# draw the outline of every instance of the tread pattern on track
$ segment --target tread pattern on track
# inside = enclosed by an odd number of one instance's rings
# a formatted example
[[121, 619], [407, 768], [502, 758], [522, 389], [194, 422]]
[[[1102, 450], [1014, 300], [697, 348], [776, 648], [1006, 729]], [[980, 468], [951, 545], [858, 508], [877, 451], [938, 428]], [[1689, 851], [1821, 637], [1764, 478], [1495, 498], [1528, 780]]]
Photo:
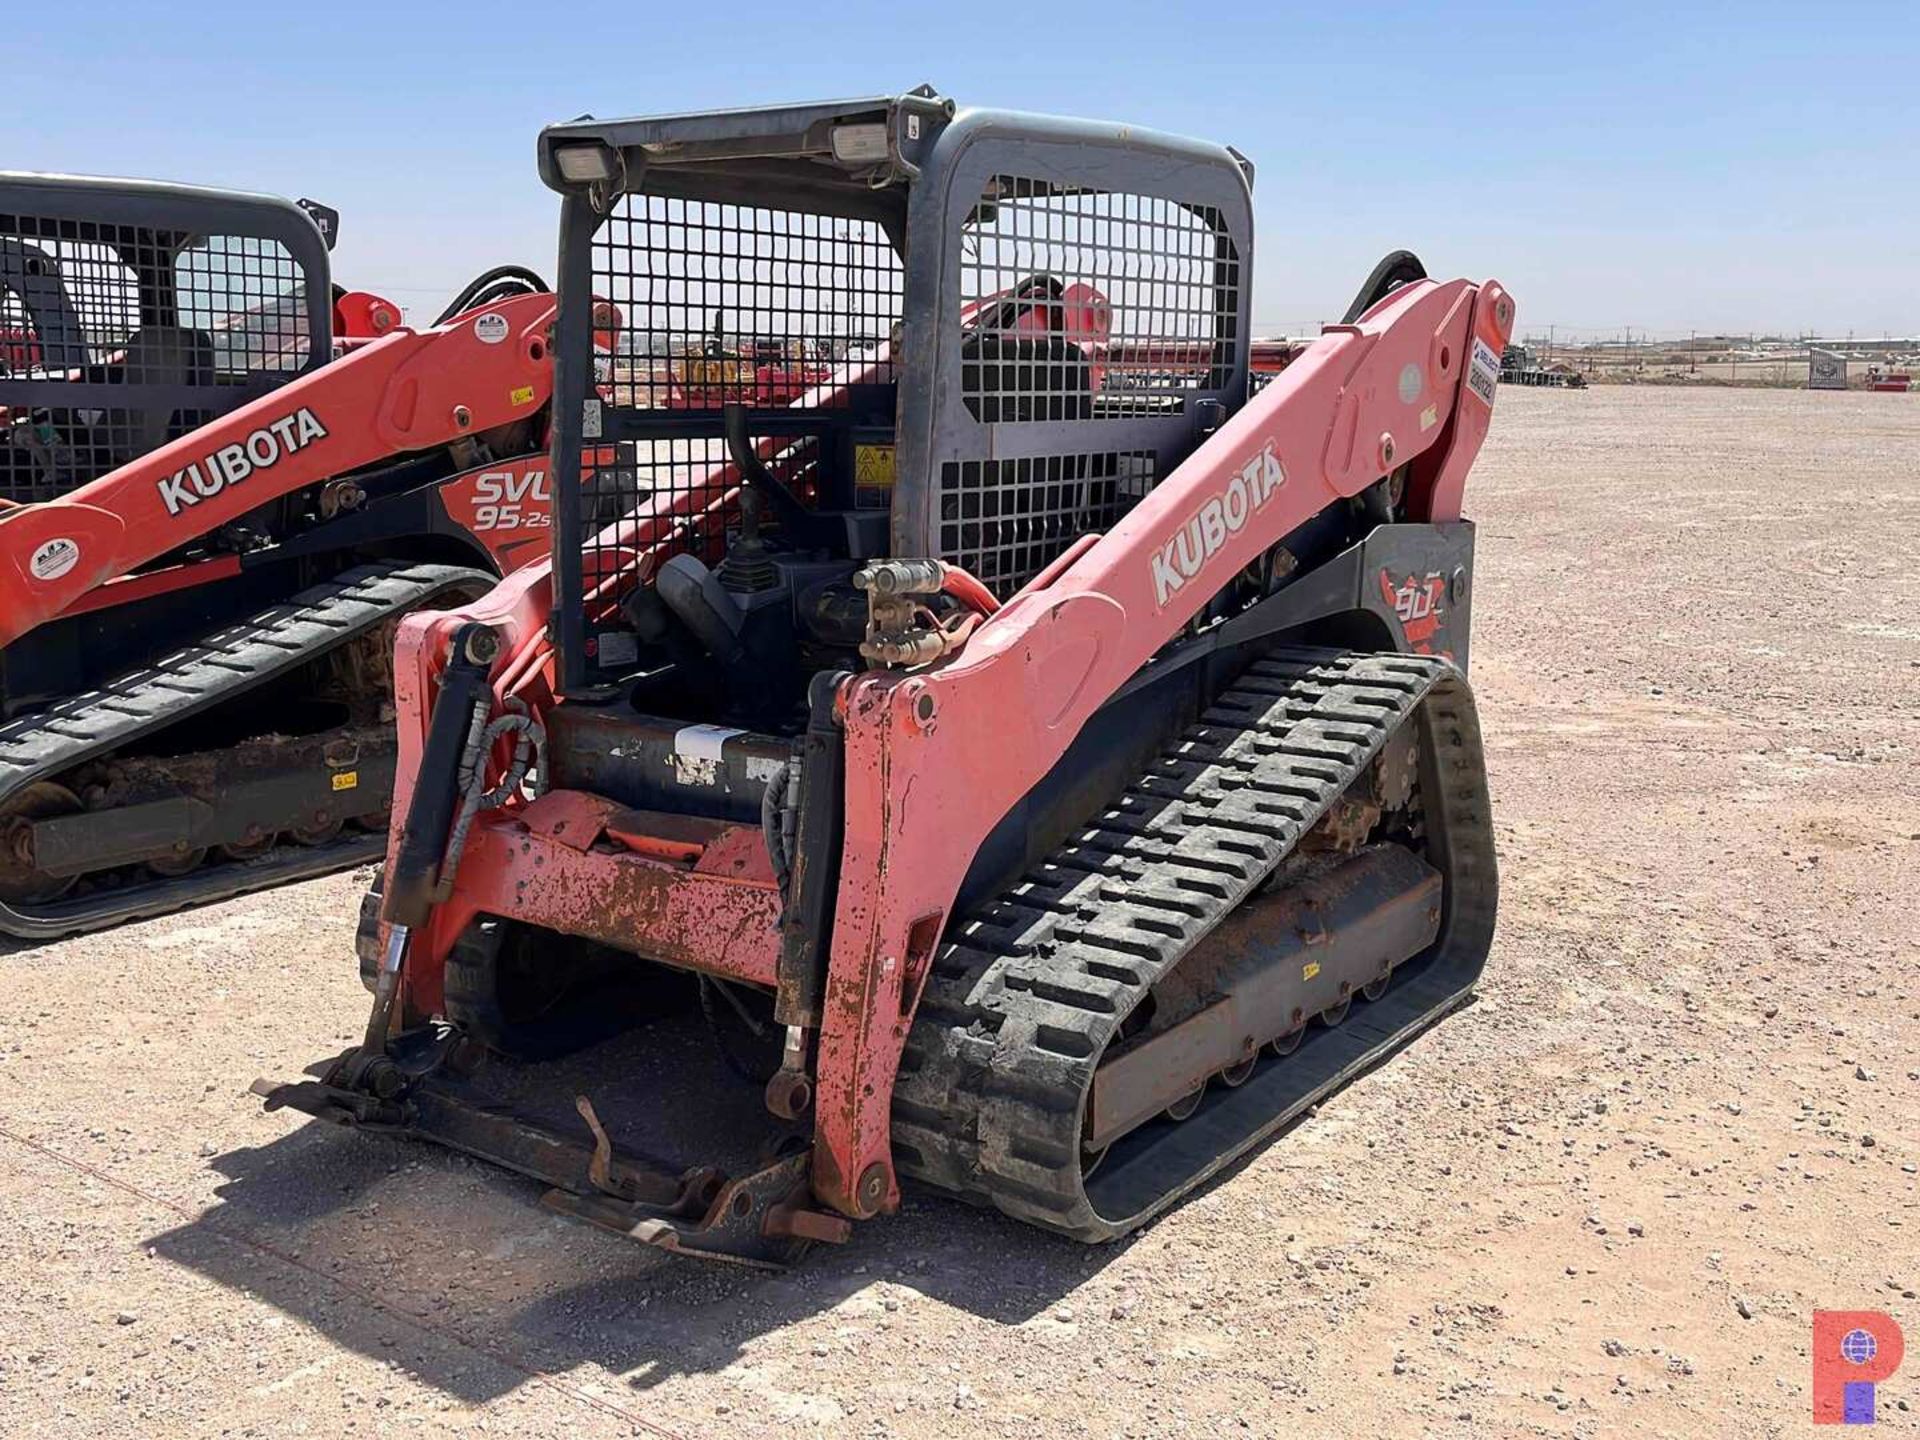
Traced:
[[[417, 607], [449, 589], [472, 582], [495, 583], [486, 572], [456, 565], [386, 562], [360, 565], [116, 679], [0, 725], [0, 798], [38, 780], [49, 779], [163, 728], [178, 725], [359, 636], [396, 613]], [[0, 932], [34, 939], [92, 929], [335, 869], [368, 859], [368, 841], [319, 848], [282, 866], [267, 862], [234, 862], [191, 872], [173, 882], [158, 881], [37, 909], [16, 910], [0, 904]], [[227, 885], [212, 883], [216, 874], [230, 877]], [[375, 853], [385, 849], [375, 836]]]
[[[902, 1173], [1035, 1224], [1085, 1240], [1109, 1239], [1143, 1223], [1339, 1082], [1333, 1079], [1252, 1134], [1168, 1177], [1165, 1193], [1133, 1214], [1103, 1216], [1086, 1197], [1077, 1146], [1084, 1100], [1103, 1051], [1154, 983], [1264, 881], [1401, 726], [1423, 714], [1441, 754], [1439, 794], [1422, 801], [1450, 808], [1453, 822], [1486, 842], [1465, 847], [1466, 864], [1485, 873], [1449, 879], [1491, 886], [1491, 837], [1477, 723], [1466, 682], [1447, 660], [1420, 656], [1289, 648], [1258, 661], [1113, 804], [1017, 884], [957, 925], [937, 955], [905, 1047], [892, 1110], [895, 1158]], [[1470, 983], [1419, 1023], [1425, 1024], [1465, 998]], [[1399, 1046], [1397, 1035], [1374, 1046], [1375, 1057]]]

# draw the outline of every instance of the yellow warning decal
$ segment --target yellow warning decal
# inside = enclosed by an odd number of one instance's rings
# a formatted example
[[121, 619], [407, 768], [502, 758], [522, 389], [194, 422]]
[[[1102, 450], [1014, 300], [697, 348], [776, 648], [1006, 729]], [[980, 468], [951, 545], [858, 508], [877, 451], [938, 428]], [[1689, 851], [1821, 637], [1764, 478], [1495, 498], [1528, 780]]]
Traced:
[[509, 394], [510, 403], [514, 405], [524, 405], [532, 402], [535, 394], [534, 386], [522, 386], [512, 389]]
[[1312, 980], [1321, 972], [1321, 964], [1316, 961], [1309, 961], [1303, 967], [1303, 980]]
[[857, 445], [855, 451], [855, 482], [858, 489], [890, 490], [895, 482], [895, 447], [891, 445]]
[[358, 771], [336, 771], [331, 778], [331, 787], [333, 791], [338, 792], [350, 790], [357, 788], [358, 782]]

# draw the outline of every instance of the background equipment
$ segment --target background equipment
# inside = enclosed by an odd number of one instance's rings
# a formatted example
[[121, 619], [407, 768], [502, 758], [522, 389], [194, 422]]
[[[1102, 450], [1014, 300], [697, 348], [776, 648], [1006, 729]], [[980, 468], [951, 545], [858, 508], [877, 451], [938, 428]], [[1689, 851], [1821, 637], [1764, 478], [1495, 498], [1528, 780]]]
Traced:
[[411, 608], [477, 597], [505, 570], [545, 549], [550, 297], [540, 277], [513, 268], [482, 275], [429, 331], [409, 332], [389, 301], [331, 287], [327, 252], [336, 218], [324, 207], [182, 185], [0, 173], [0, 932], [33, 939], [95, 927], [357, 863], [382, 852], [394, 767], [390, 662], [395, 623]]

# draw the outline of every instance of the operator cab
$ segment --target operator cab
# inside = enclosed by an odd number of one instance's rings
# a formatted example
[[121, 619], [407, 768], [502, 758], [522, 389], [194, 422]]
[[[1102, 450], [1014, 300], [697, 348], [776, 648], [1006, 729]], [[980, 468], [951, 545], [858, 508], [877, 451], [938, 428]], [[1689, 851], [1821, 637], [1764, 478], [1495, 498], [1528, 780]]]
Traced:
[[[1225, 148], [1121, 126], [959, 107], [925, 87], [904, 95], [755, 110], [550, 126], [540, 141], [542, 177], [563, 196], [555, 442], [554, 634], [560, 665], [553, 784], [586, 788], [636, 806], [743, 819], [759, 814], [747, 761], [780, 753], [806, 727], [814, 677], [861, 668], [870, 607], [855, 575], [876, 561], [936, 559], [966, 569], [1004, 603], [1085, 535], [1108, 529], [1246, 398], [1251, 167]], [[733, 732], [717, 771], [740, 782], [705, 796], [676, 775], [675, 737], [701, 725]], [[609, 374], [588, 364], [599, 306], [618, 312], [623, 336]], [[917, 596], [920, 623], [937, 627], [961, 618], [945, 594]]]
[[33, 503], [61, 496], [254, 399], [328, 359], [332, 341], [328, 240], [310, 211], [276, 198], [154, 182], [0, 172], [0, 502]]

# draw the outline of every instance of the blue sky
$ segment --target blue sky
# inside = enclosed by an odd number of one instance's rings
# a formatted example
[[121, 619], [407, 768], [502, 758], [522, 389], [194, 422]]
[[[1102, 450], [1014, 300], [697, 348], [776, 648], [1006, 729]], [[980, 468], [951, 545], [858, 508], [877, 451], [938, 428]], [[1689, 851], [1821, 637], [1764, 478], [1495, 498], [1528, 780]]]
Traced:
[[1257, 163], [1256, 320], [1264, 331], [1297, 331], [1337, 314], [1379, 254], [1404, 245], [1441, 273], [1501, 277], [1520, 299], [1523, 329], [1680, 334], [1696, 329], [1920, 332], [1920, 5], [1219, 5], [928, 3], [507, 4], [197, 3], [37, 7], [12, 33], [0, 118], [8, 167], [132, 174], [316, 196], [344, 212], [337, 276], [430, 315], [474, 271], [508, 259], [551, 272], [557, 201], [534, 176], [534, 135], [544, 121], [879, 93], [930, 81], [958, 101], [1119, 119], [1232, 143]]

